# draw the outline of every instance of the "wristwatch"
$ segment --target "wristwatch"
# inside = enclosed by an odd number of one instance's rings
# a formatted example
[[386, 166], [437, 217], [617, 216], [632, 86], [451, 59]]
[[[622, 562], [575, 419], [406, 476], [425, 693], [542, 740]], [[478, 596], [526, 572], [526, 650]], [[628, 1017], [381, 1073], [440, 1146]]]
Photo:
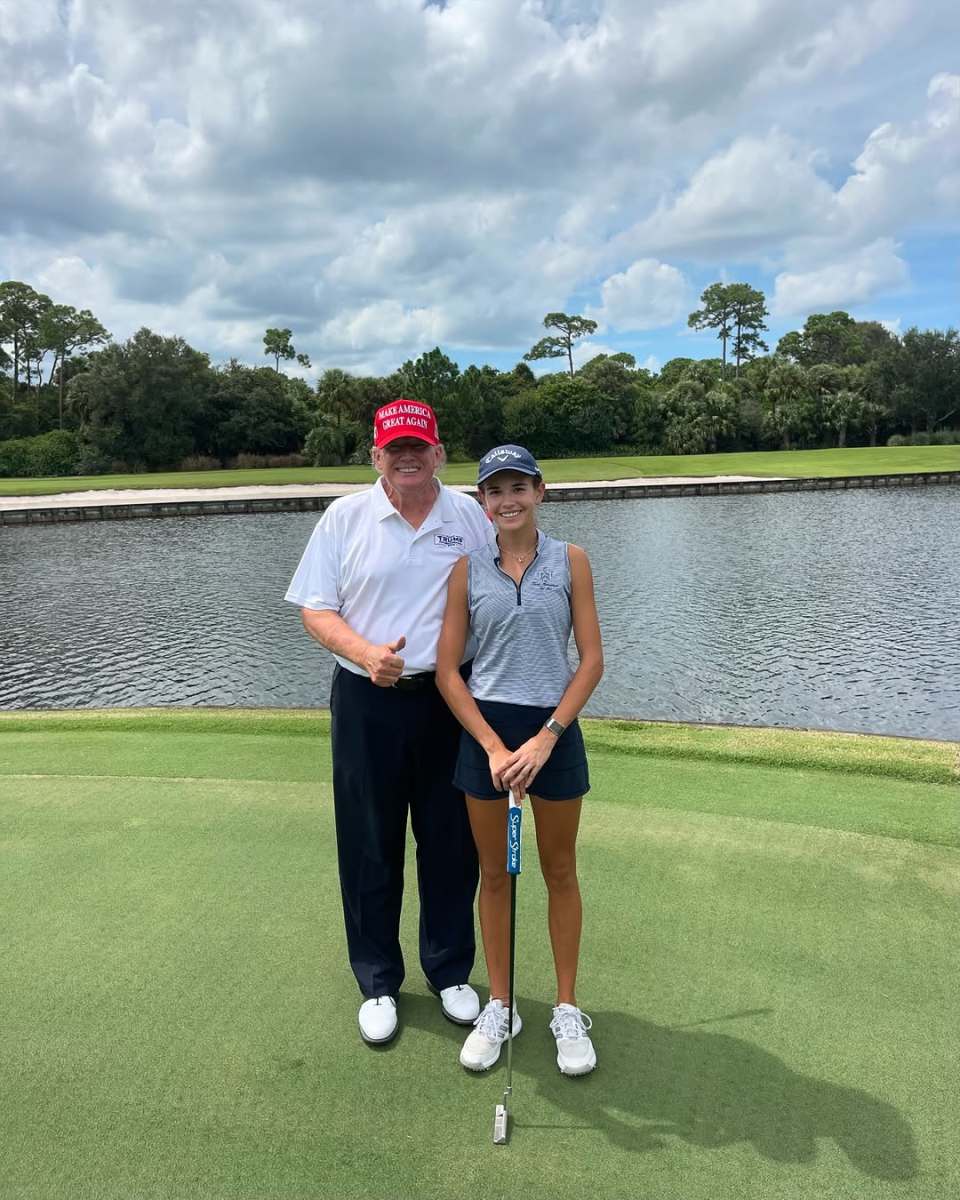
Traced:
[[545, 722], [544, 727], [559, 739], [565, 731], [566, 727], [554, 718], [552, 717]]

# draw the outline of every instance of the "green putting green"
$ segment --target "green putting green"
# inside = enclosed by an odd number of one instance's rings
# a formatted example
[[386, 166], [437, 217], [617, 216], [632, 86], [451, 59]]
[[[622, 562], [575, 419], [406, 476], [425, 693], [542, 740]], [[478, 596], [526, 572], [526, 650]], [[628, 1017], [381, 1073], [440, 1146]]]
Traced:
[[559, 1076], [547, 1027], [553, 995], [545, 911], [531, 828], [519, 891], [518, 996], [525, 1027], [515, 1046], [511, 1144], [492, 1145], [493, 1115], [504, 1084], [504, 1066], [474, 1077], [456, 1064], [463, 1031], [444, 1021], [417, 968], [413, 852], [403, 938], [409, 964], [398, 1039], [380, 1051], [362, 1046], [355, 1028], [358, 995], [345, 962], [331, 807], [327, 719], [322, 713], [133, 712], [0, 715], [0, 1155], [2, 1200], [252, 1198], [643, 1198], [673, 1200], [912, 1197], [946, 1200], [960, 1192], [960, 1110], [955, 1067], [960, 866], [960, 780], [957, 745], [765, 731], [588, 722], [594, 790], [585, 804], [580, 855], [586, 919], [579, 1002], [593, 1018], [600, 1068], [580, 1081]]

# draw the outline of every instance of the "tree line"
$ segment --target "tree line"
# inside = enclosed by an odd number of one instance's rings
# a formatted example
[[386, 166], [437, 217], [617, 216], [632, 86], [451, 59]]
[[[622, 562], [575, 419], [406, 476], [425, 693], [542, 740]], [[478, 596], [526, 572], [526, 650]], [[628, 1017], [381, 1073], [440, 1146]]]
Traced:
[[[773, 353], [762, 339], [767, 313], [763, 293], [745, 284], [711, 284], [689, 321], [691, 328], [715, 330], [722, 353], [709, 359], [673, 358], [656, 373], [638, 366], [630, 353], [596, 354], [577, 369], [574, 343], [596, 331], [595, 322], [578, 314], [548, 313], [543, 322], [549, 332], [510, 370], [472, 365], [462, 370], [438, 346], [381, 378], [325, 369], [313, 384], [282, 374], [281, 361], [310, 367], [310, 358], [294, 347], [290, 329], [267, 329], [263, 352], [273, 365], [217, 364], [183, 340], [144, 329], [117, 343], [91, 312], [56, 303], [20, 281], [0, 282], [0, 475], [60, 475], [245, 465], [335, 465], [368, 461], [372, 417], [377, 407], [403, 394], [434, 406], [451, 459], [475, 459], [494, 443], [520, 441], [542, 457], [605, 454], [650, 454], [960, 441], [960, 338], [956, 330], [910, 330], [898, 337], [877, 322], [856, 320], [844, 311], [813, 315], [779, 340]], [[553, 358], [564, 359], [564, 370], [536, 377], [528, 362]]]

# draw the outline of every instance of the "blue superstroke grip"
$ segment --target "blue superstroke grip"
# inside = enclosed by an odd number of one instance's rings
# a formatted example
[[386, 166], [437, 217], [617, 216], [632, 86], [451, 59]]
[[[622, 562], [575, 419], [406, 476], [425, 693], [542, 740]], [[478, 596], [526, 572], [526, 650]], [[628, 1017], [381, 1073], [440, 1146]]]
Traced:
[[508, 809], [507, 832], [507, 873], [511, 875], [519, 875], [521, 871], [522, 817], [522, 808], [518, 805], [510, 805]]

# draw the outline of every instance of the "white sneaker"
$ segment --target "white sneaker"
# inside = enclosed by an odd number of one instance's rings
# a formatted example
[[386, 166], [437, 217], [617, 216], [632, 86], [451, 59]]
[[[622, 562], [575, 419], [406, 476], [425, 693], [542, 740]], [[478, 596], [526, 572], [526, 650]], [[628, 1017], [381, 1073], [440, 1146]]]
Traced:
[[382, 1044], [388, 1042], [395, 1036], [398, 1026], [396, 1010], [396, 999], [386, 995], [366, 1000], [360, 1007], [358, 1017], [360, 1032], [364, 1041], [370, 1044]]
[[[459, 1060], [462, 1066], [473, 1071], [485, 1071], [496, 1063], [500, 1055], [502, 1044], [506, 1040], [508, 1031], [508, 1010], [501, 1000], [492, 998], [474, 1022], [475, 1028], [468, 1036], [460, 1053]], [[520, 1032], [523, 1024], [514, 1006], [512, 1031], [514, 1038]]]
[[462, 1025], [473, 1025], [480, 1014], [480, 1004], [479, 997], [474, 989], [468, 984], [462, 984], [444, 988], [439, 992], [443, 1015], [453, 1022]]
[[592, 1019], [574, 1006], [567, 1003], [554, 1007], [550, 1028], [555, 1037], [557, 1046], [557, 1064], [563, 1074], [573, 1076], [587, 1074], [597, 1066], [597, 1057], [588, 1032], [592, 1027]]

